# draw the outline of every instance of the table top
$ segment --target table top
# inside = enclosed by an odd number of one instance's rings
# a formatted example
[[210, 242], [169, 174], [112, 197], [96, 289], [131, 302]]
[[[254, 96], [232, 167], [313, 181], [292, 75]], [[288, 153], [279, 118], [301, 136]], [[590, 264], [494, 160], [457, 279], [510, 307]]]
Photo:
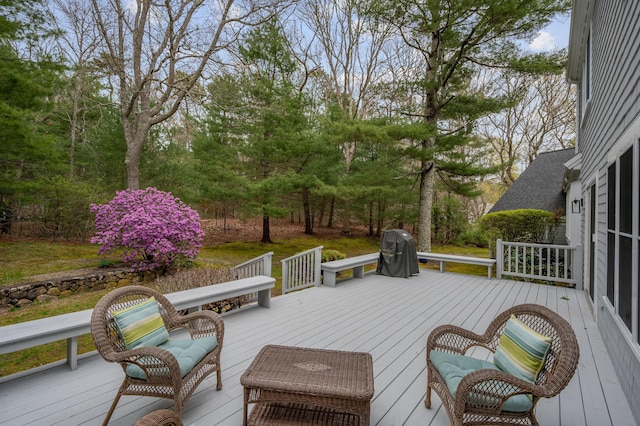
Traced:
[[373, 373], [373, 364], [371, 355], [367, 353], [272, 345], [264, 346], [241, 378], [241, 383], [243, 387], [284, 392], [370, 401], [374, 394]]

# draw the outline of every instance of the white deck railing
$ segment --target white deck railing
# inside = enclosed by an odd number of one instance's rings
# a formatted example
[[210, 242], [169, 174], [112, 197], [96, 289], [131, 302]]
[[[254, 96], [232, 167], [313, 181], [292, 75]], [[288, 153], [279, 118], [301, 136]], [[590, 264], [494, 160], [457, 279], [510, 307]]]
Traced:
[[510, 277], [519, 277], [525, 279], [567, 283], [582, 289], [582, 246], [574, 246], [510, 242], [504, 242], [498, 238], [496, 244], [497, 278], [501, 279], [504, 274]]
[[292, 291], [318, 285], [320, 284], [321, 264], [321, 255], [323, 246], [314, 248], [282, 260], [282, 294]]
[[[232, 268], [234, 274], [236, 279], [250, 278], [251, 277], [260, 275], [271, 276], [272, 274], [272, 260], [274, 252], [270, 252], [242, 263]], [[258, 291], [245, 296], [245, 302], [252, 302], [258, 300]]]

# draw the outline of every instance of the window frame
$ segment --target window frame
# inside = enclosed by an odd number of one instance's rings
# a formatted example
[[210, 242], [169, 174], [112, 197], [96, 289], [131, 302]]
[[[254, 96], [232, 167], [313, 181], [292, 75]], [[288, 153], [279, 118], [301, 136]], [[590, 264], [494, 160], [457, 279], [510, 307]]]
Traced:
[[[624, 332], [629, 334], [636, 347], [640, 350], [640, 300], [639, 296], [640, 256], [640, 202], [640, 139], [637, 139], [607, 165], [607, 223], [606, 227], [607, 235], [607, 249], [606, 294], [605, 299], [611, 304]], [[621, 212], [623, 204], [628, 208], [630, 204], [632, 209], [631, 227], [630, 232], [627, 223], [622, 230], [621, 217]], [[631, 192], [632, 201], [623, 198], [621, 192], [630, 181], [631, 186], [625, 193]]]
[[588, 109], [588, 106], [592, 97], [593, 84], [592, 71], [593, 71], [592, 67], [593, 57], [591, 23], [589, 27], [585, 49], [584, 60], [582, 72], [582, 86], [580, 91], [581, 101], [581, 118], [584, 118]]

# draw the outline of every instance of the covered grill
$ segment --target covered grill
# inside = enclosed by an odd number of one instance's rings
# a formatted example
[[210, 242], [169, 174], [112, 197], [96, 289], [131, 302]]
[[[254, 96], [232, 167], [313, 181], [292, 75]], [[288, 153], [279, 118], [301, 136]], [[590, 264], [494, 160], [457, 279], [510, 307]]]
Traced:
[[395, 277], [408, 277], [419, 272], [417, 253], [414, 238], [406, 231], [401, 229], [385, 230], [382, 237], [379, 260], [376, 272], [379, 274]]

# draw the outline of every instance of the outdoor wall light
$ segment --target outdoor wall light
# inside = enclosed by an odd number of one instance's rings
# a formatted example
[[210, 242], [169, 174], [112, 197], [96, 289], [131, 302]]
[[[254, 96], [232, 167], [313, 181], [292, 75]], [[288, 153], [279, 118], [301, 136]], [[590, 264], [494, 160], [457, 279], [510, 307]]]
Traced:
[[577, 199], [577, 198], [572, 201], [572, 208], [571, 206], [572, 213], [581, 213], [581, 212], [583, 205], [583, 199]]

